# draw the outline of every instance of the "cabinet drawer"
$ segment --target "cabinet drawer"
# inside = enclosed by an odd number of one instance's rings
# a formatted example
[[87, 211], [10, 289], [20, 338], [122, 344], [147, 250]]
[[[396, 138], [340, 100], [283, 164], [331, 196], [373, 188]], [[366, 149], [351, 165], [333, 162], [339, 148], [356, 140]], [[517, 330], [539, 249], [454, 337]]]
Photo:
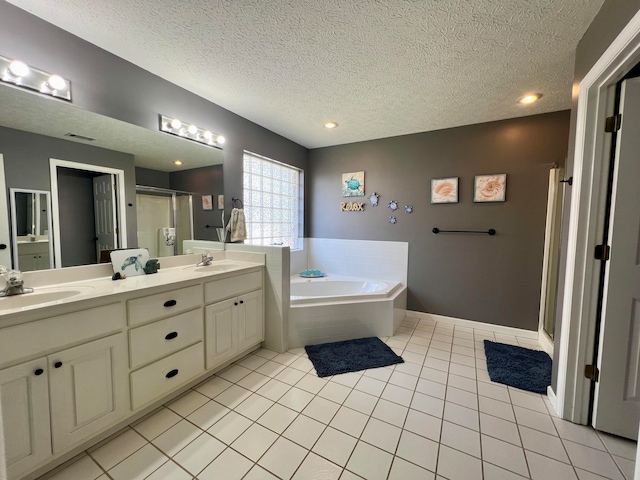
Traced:
[[196, 342], [203, 340], [203, 325], [202, 308], [198, 309], [147, 325], [136, 328], [129, 331], [130, 341], [130, 348], [131, 368], [135, 368], [141, 365], [170, 354]]
[[262, 272], [260, 271], [219, 280], [205, 283], [205, 303], [211, 303], [226, 299], [240, 294], [262, 288]]
[[129, 325], [134, 325], [180, 313], [199, 307], [202, 303], [202, 287], [198, 285], [184, 288], [131, 300], [127, 302]]
[[124, 326], [124, 311], [122, 303], [117, 303], [80, 311], [14, 326], [8, 327], [0, 330], [0, 335], [2, 346], [0, 350], [0, 365], [38, 354], [42, 354], [75, 343], [102, 336], [120, 329]]
[[204, 352], [203, 343], [201, 342], [151, 364], [131, 374], [132, 406], [134, 410], [168, 393], [204, 372]]

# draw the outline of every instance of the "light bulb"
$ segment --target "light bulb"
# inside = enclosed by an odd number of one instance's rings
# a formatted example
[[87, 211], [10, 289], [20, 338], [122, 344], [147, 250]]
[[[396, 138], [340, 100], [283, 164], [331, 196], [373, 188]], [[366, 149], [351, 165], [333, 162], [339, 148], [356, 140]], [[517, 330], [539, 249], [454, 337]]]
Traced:
[[180, 160], [176, 160], [173, 162], [175, 165], [179, 165], [178, 166], [183, 164], [184, 163]]
[[535, 102], [541, 98], [542, 94], [538, 93], [534, 93], [532, 94], [528, 94], [522, 97], [518, 100], [519, 103], [524, 104], [531, 104]]
[[219, 144], [224, 144], [226, 140], [224, 136], [220, 135], [216, 138], [216, 142]]
[[62, 90], [66, 88], [67, 84], [65, 80], [65, 79], [58, 75], [54, 75], [56, 74], [50, 76], [47, 82], [50, 87], [55, 90]]
[[15, 77], [23, 77], [28, 75], [30, 71], [29, 67], [24, 62], [17, 60], [13, 60], [10, 64], [8, 68], [11, 74]]
[[198, 127], [194, 125], [190, 125], [187, 130], [189, 134], [194, 135], [198, 132]]
[[324, 127], [330, 129], [336, 128], [339, 125], [335, 122], [328, 122], [324, 124]]
[[211, 140], [213, 136], [212, 132], [208, 131], [205, 131], [203, 135], [205, 139], [210, 140]]
[[177, 119], [173, 119], [170, 124], [172, 129], [179, 129], [182, 127], [182, 123], [181, 121]]

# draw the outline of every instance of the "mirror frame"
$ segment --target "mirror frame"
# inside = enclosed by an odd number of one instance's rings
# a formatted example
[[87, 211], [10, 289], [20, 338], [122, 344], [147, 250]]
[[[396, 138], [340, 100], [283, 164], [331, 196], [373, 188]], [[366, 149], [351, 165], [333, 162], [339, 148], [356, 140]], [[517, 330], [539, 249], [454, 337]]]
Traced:
[[15, 193], [42, 194], [46, 195], [46, 199], [49, 214], [47, 221], [48, 229], [49, 269], [53, 267], [54, 260], [53, 256], [52, 221], [51, 208], [52, 204], [51, 199], [51, 195], [49, 191], [27, 189], [15, 188], [10, 188], [11, 218], [11, 224], [12, 228], [11, 233], [11, 241], [13, 257], [13, 268], [20, 270], [18, 245], [17, 226], [17, 214], [15, 197]]
[[[118, 230], [117, 236], [118, 244], [116, 248], [127, 248], [127, 221], [125, 187], [125, 174], [124, 170], [101, 166], [50, 158], [51, 208], [51, 215], [53, 223], [53, 242], [54, 246], [53, 263], [52, 268], [62, 268], [61, 244], [60, 219], [58, 181], [57, 167], [60, 167], [115, 175], [116, 181], [117, 211], [117, 221], [116, 225]], [[114, 209], [114, 216], [116, 213], [116, 209]]]
[[13, 248], [10, 234], [9, 221], [9, 210], [7, 200], [7, 192], [5, 180], [4, 163], [3, 154], [0, 152], [0, 244], [6, 245], [4, 249], [0, 249], [0, 264], [7, 267], [11, 266], [13, 258], [12, 253]]

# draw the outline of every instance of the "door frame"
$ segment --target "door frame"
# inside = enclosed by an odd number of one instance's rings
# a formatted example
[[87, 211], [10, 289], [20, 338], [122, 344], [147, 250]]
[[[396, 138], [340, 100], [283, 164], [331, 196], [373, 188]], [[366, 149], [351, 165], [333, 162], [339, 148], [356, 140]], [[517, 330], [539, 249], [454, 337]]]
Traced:
[[587, 424], [590, 412], [590, 382], [583, 375], [584, 365], [591, 364], [596, 340], [595, 328], [598, 299], [600, 266], [593, 256], [593, 248], [602, 238], [606, 201], [607, 179], [611, 138], [604, 130], [605, 118], [613, 113], [615, 86], [640, 59], [640, 12], [638, 12], [611, 44], [583, 79], [579, 87], [574, 161], [565, 277], [558, 361], [558, 376], [556, 390], [549, 393], [557, 413], [563, 418], [579, 424]]
[[0, 243], [4, 244], [8, 247], [0, 252], [0, 265], [4, 265], [8, 268], [12, 268], [12, 245], [9, 224], [9, 211], [7, 197], [7, 192], [5, 180], [5, 173], [3, 156], [0, 152]]
[[[58, 178], [57, 171], [58, 167], [70, 168], [73, 169], [114, 175], [117, 187], [117, 217], [118, 221], [113, 223], [117, 224], [118, 232], [118, 248], [127, 248], [126, 198], [125, 197], [125, 174], [124, 170], [95, 165], [50, 158], [50, 170], [52, 215], [53, 225], [54, 263], [54, 268], [61, 268], [61, 252], [60, 237], [61, 239], [59, 220], [60, 215], [58, 197]], [[114, 207], [114, 215], [116, 210]]]

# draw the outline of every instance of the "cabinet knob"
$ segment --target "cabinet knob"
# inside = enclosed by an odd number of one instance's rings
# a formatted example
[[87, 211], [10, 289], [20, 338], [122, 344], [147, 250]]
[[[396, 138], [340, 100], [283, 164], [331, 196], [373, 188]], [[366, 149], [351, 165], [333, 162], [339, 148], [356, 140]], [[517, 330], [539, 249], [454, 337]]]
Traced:
[[175, 339], [178, 335], [178, 333], [176, 332], [171, 332], [165, 336], [165, 339], [168, 340]]
[[242, 300], [238, 303], [242, 304], [245, 302]]
[[179, 370], [177, 369], [173, 369], [166, 374], [166, 378], [171, 378], [175, 376], [179, 373]]
[[54, 363], [54, 367], [57, 369], [61, 367], [63, 365], [62, 362], [59, 361]]
[[38, 376], [42, 375], [44, 372], [44, 370], [40, 368], [39, 368], [34, 371], [34, 373], [37, 377]]
[[177, 301], [175, 300], [169, 300], [164, 303], [164, 307], [171, 307], [176, 305], [177, 303]]
[[237, 306], [238, 306], [238, 302], [234, 302], [234, 305]]

